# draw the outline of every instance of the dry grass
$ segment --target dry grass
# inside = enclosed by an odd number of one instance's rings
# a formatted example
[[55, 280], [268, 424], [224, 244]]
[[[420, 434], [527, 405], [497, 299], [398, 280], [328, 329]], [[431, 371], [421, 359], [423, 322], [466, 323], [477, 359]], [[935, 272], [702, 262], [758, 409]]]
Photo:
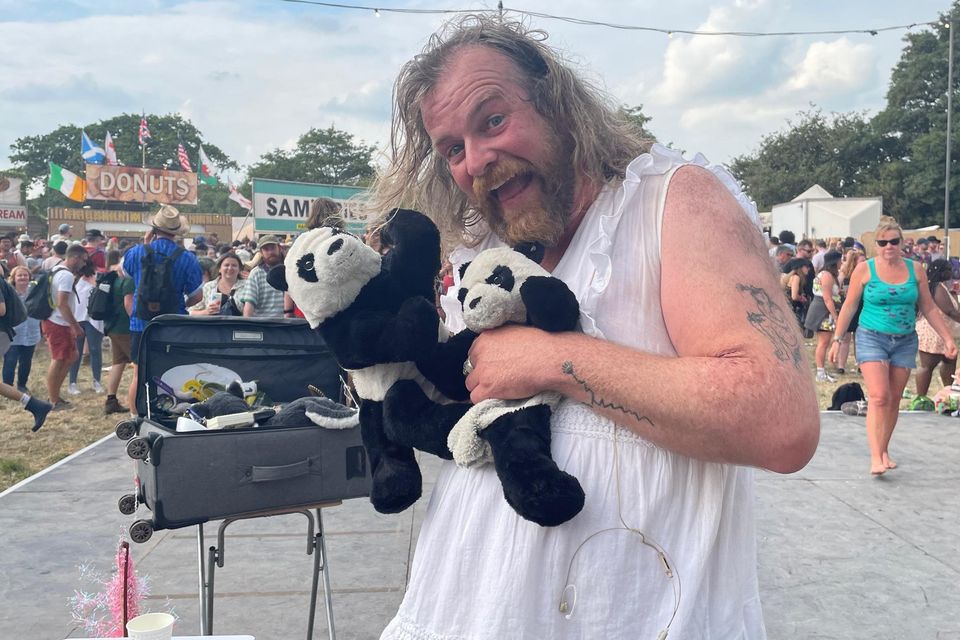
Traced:
[[[66, 394], [66, 381], [61, 396], [74, 404], [70, 410], [50, 413], [42, 429], [35, 433], [31, 432], [33, 417], [14, 402], [0, 396], [0, 491], [37, 472], [111, 433], [124, 414], [103, 415], [105, 396], [92, 392], [92, 378], [89, 364], [84, 363], [79, 371], [78, 384], [83, 393], [77, 397]], [[46, 344], [42, 341], [36, 350], [28, 386], [39, 398], [46, 399], [45, 377], [50, 360]], [[104, 370], [100, 380], [105, 386], [107, 379], [107, 369], [110, 365], [110, 355], [108, 347], [104, 352]], [[131, 370], [128, 366], [121, 383], [120, 394], [124, 395], [131, 378]], [[121, 398], [121, 403], [126, 405], [125, 399]]]
[[[36, 433], [31, 433], [32, 416], [10, 400], [0, 399], [0, 491], [33, 474], [111, 433], [124, 414], [103, 415], [104, 396], [91, 392], [91, 376], [89, 366], [84, 364], [79, 374], [79, 385], [83, 393], [79, 396], [63, 395], [76, 405], [70, 410], [50, 414], [43, 428]], [[834, 383], [816, 383], [819, 406], [823, 409], [829, 407], [834, 390], [843, 383], [857, 382], [863, 385], [863, 377], [857, 374], [852, 354], [849, 360], [850, 367], [845, 375], [833, 374], [838, 380]], [[36, 351], [29, 387], [42, 398], [46, 397], [44, 382], [50, 355], [42, 342]], [[814, 342], [808, 341], [806, 345], [812, 372], [814, 370]], [[128, 367], [121, 384], [121, 396], [125, 393], [131, 374]], [[912, 375], [907, 388], [912, 392], [916, 389]], [[939, 380], [936, 375], [930, 392], [939, 388]], [[109, 367], [109, 349], [104, 352], [105, 367]], [[101, 380], [106, 384], [107, 374], [105, 370]], [[909, 401], [902, 402], [903, 409]], [[125, 399], [121, 397], [121, 403], [126, 404]]]

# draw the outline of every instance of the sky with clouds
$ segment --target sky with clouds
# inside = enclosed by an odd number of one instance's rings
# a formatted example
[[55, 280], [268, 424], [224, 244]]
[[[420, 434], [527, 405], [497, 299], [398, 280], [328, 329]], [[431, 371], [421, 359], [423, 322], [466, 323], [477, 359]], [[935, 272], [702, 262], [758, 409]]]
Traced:
[[[17, 137], [47, 133], [62, 123], [88, 124], [125, 112], [181, 113], [237, 162], [247, 166], [275, 147], [288, 148], [309, 128], [335, 126], [370, 144], [384, 144], [388, 138], [392, 83], [401, 65], [418, 52], [446, 17], [439, 15], [361, 11], [269, 0], [59, 0], [0, 0], [0, 168], [8, 166], [9, 147]], [[650, 128], [661, 140], [688, 151], [700, 151], [718, 163], [755, 150], [763, 135], [785, 128], [788, 120], [815, 104], [828, 113], [882, 109], [891, 71], [901, 55], [905, 30], [867, 34], [740, 38], [625, 31], [536, 17], [530, 23], [549, 32], [550, 42], [620, 103], [640, 105], [651, 118]], [[638, 26], [705, 31], [797, 31], [869, 29], [931, 21], [949, 9], [949, 0], [665, 0], [519, 0], [503, 3], [508, 8]], [[494, 8], [496, 1], [418, 0], [394, 2], [383, 0], [379, 7], [453, 10]]]

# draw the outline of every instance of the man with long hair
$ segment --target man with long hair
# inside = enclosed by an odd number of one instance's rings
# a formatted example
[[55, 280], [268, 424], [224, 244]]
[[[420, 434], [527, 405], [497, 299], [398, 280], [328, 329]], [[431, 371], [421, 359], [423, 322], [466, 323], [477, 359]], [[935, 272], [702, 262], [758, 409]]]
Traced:
[[[427, 212], [458, 246], [449, 256], [455, 268], [484, 248], [533, 240], [545, 244], [544, 267], [566, 282], [580, 300], [582, 333], [552, 334], [518, 325], [482, 333], [469, 352], [471, 400], [523, 398], [547, 390], [567, 396], [552, 417], [552, 457], [584, 487], [587, 502], [581, 514], [559, 527], [543, 528], [520, 518], [505, 502], [494, 467], [465, 470], [445, 462], [421, 528], [407, 594], [383, 638], [655, 638], [665, 629], [675, 638], [763, 638], [756, 572], [751, 466], [787, 473], [801, 469], [814, 453], [819, 435], [819, 414], [799, 332], [779, 289], [756, 220], [756, 211], [727, 172], [690, 163], [669, 149], [645, 144], [622, 115], [544, 43], [547, 34], [493, 18], [470, 16], [445, 26], [401, 72], [396, 83], [389, 166], [376, 182], [370, 203], [376, 212], [403, 205]], [[456, 288], [445, 299], [449, 326], [457, 327]]]

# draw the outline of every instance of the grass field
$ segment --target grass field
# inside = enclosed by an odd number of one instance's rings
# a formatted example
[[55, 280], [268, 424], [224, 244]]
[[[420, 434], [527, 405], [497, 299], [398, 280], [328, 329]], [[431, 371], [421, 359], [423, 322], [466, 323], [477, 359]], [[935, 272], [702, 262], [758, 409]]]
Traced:
[[[125, 414], [113, 414], [107, 418], [103, 413], [104, 395], [95, 394], [91, 389], [92, 379], [89, 365], [83, 364], [79, 376], [79, 386], [83, 392], [80, 396], [68, 396], [64, 385], [63, 396], [75, 405], [71, 410], [50, 414], [43, 428], [35, 433], [30, 432], [33, 417], [14, 402], [0, 398], [0, 487], [0, 491], [37, 472], [111, 433]], [[45, 343], [41, 342], [36, 351], [29, 388], [46, 400], [45, 377], [50, 358]], [[835, 373], [836, 383], [816, 383], [819, 406], [825, 410], [830, 404], [831, 396], [838, 385], [848, 382], [864, 382], [853, 365], [844, 376]], [[124, 394], [131, 377], [129, 366], [120, 387], [122, 404], [126, 405]], [[813, 373], [813, 342], [806, 344], [810, 366]], [[109, 367], [109, 349], [104, 350], [104, 367]], [[930, 393], [939, 389], [939, 380], [936, 375]], [[916, 389], [912, 377], [906, 388], [912, 392]], [[106, 369], [100, 378], [106, 385], [107, 375]], [[854, 364], [851, 353], [850, 365]]]
[[[66, 394], [66, 381], [62, 390], [62, 396], [74, 405], [71, 409], [49, 414], [43, 427], [36, 433], [31, 432], [33, 417], [18, 404], [0, 397], [0, 482], [0, 491], [37, 472], [111, 433], [117, 424], [126, 414], [118, 413], [104, 417], [103, 408], [106, 395], [92, 392], [92, 377], [89, 364], [84, 363], [81, 367], [77, 383], [82, 392], [78, 397]], [[43, 400], [47, 398], [45, 379], [50, 359], [46, 345], [43, 340], [37, 347], [28, 385], [29, 389]], [[109, 348], [104, 348], [104, 369], [100, 381], [106, 386], [110, 358]], [[123, 397], [131, 376], [131, 370], [129, 366], [122, 379], [120, 393]], [[125, 398], [121, 397], [121, 403], [126, 406]]]

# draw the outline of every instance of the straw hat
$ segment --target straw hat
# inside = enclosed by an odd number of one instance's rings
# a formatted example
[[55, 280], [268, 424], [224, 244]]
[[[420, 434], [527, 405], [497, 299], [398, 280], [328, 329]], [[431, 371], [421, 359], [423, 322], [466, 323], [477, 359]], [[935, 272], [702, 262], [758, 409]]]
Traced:
[[153, 215], [147, 223], [156, 230], [176, 236], [182, 235], [189, 230], [189, 224], [176, 208], [170, 205], [162, 205], [158, 211]]

